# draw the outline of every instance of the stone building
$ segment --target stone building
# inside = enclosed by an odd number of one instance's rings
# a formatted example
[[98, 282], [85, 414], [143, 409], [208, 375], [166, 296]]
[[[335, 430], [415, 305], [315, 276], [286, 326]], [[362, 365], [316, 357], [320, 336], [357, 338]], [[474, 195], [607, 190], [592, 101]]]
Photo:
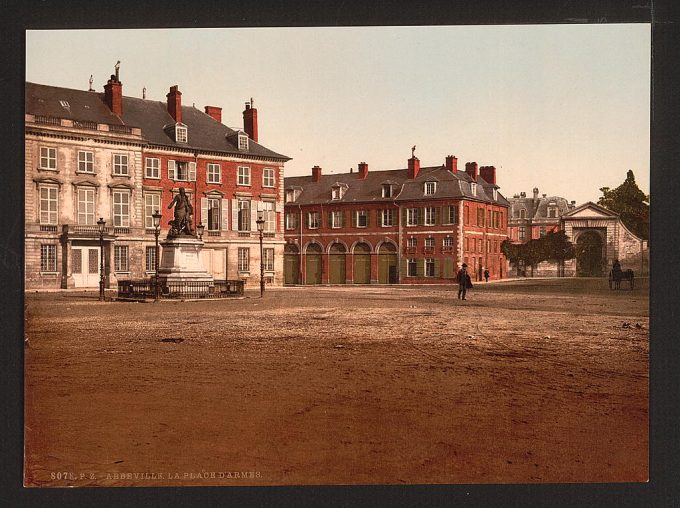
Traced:
[[480, 167], [474, 162], [467, 163], [464, 171], [458, 171], [457, 158], [449, 155], [443, 165], [421, 168], [419, 159], [413, 155], [404, 169], [370, 171], [366, 162], [359, 163], [357, 172], [323, 175], [320, 166], [313, 167], [311, 176], [287, 177], [285, 183], [285, 283], [290, 284], [346, 284], [451, 283], [460, 265], [465, 261], [476, 278], [481, 278], [483, 268], [488, 268], [493, 280], [507, 276], [507, 262], [501, 252], [500, 245], [507, 236], [508, 201], [497, 191], [495, 166]]
[[244, 112], [244, 130], [230, 129], [221, 123], [221, 108], [207, 105], [204, 111], [181, 105], [181, 93], [176, 86], [171, 88], [166, 103], [123, 96], [120, 79], [113, 74], [101, 93], [26, 83], [25, 168], [25, 274], [26, 288], [98, 287], [100, 248], [97, 219], [106, 219], [103, 254], [106, 286], [113, 287], [120, 278], [142, 278], [152, 274], [155, 266], [155, 239], [151, 214], [162, 210], [161, 238], [167, 234], [172, 212], [166, 208], [180, 187], [184, 187], [194, 200], [194, 224], [205, 224], [203, 263], [216, 279], [259, 280], [260, 253], [255, 221], [259, 210], [265, 219], [264, 260], [268, 282], [281, 285], [283, 261], [283, 165], [289, 158], [258, 144], [257, 112], [250, 102]]

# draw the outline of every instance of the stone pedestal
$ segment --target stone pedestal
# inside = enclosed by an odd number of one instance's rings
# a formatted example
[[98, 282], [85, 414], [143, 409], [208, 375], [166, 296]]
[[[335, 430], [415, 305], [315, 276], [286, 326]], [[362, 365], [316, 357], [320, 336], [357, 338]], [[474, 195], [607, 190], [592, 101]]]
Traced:
[[201, 263], [199, 254], [201, 249], [204, 244], [201, 240], [191, 236], [178, 236], [180, 237], [169, 238], [160, 243], [162, 251], [158, 273], [160, 283], [173, 282], [187, 282], [192, 281], [209, 282], [213, 282], [213, 276], [208, 273]]

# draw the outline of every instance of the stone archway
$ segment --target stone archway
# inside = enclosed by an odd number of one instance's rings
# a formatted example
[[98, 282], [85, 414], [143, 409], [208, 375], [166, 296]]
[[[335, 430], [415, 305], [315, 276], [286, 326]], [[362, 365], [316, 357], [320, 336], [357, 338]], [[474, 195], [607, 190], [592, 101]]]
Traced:
[[589, 230], [579, 234], [576, 240], [576, 276], [593, 277], [603, 276], [606, 262], [605, 246], [601, 235], [597, 231]]

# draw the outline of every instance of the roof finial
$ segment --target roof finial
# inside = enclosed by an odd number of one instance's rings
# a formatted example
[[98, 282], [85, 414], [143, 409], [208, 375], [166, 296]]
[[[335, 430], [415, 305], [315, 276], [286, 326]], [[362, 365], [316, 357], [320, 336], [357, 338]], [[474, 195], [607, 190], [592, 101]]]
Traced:
[[414, 151], [415, 153], [416, 146], [415, 144], [412, 148], [412, 158], [415, 158]]
[[250, 100], [251, 108], [254, 107], [254, 100], [251, 96]]
[[115, 65], [115, 71], [116, 81], [119, 81], [119, 75], [120, 61], [119, 59]]
[[143, 87], [143, 89], [142, 93], [143, 97], [141, 98], [145, 99], [146, 97], [146, 87]]
[[91, 75], [89, 79], [89, 87], [88, 91], [91, 92], [95, 90], [92, 88], [93, 80], [93, 75]]

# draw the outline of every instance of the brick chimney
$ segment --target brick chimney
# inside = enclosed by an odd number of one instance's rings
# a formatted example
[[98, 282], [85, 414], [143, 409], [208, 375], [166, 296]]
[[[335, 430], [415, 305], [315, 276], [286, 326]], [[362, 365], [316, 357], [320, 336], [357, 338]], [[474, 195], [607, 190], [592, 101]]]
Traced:
[[366, 179], [368, 175], [368, 164], [364, 162], [360, 162], [358, 165], [358, 178], [361, 179]]
[[539, 189], [535, 187], [533, 190], [533, 199], [538, 201]]
[[446, 157], [446, 161], [445, 165], [447, 170], [453, 173], [457, 173], [457, 159], [454, 155], [450, 155]]
[[253, 106], [253, 100], [251, 97], [251, 101], [245, 103], [245, 109], [243, 112], [244, 126], [244, 130], [253, 141], [258, 142], [258, 131], [257, 110]]
[[496, 183], [496, 168], [493, 166], [484, 166], [480, 168], [480, 176], [488, 183], [495, 185]]
[[113, 114], [120, 116], [122, 115], [122, 84], [115, 75], [112, 75], [104, 87], [105, 92], [104, 95], [104, 101]]
[[478, 171], [478, 166], [477, 162], [467, 162], [465, 172], [471, 177], [473, 181], [477, 181]]
[[206, 115], [207, 114], [218, 122], [220, 123], [222, 122], [221, 117], [222, 108], [213, 106], [205, 106], [204, 110], [205, 110]]
[[317, 183], [320, 179], [322, 172], [322, 168], [317, 165], [312, 168], [312, 181]]
[[413, 156], [408, 161], [408, 178], [413, 179], [417, 178], [420, 170], [420, 162], [417, 157]]
[[182, 118], [181, 97], [182, 93], [178, 89], [178, 85], [173, 85], [170, 89], [169, 93], [166, 95], [167, 99], [167, 107], [169, 113], [177, 123], [182, 123]]

